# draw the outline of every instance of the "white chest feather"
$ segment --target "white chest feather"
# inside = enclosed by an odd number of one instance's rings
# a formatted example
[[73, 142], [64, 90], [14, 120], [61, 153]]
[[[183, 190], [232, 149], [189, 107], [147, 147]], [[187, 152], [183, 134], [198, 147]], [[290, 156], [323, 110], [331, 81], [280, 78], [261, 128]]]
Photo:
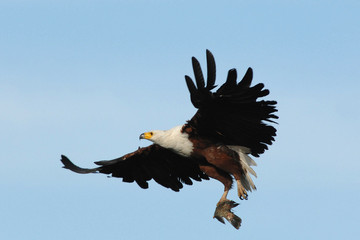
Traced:
[[188, 139], [188, 135], [187, 133], [183, 133], [181, 132], [182, 126], [177, 126], [173, 128], [165, 131], [159, 130], [153, 131], [154, 135], [153, 136], [150, 140], [159, 145], [163, 147], [171, 150], [179, 154], [180, 155], [187, 157], [191, 154], [193, 150], [193, 146], [192, 142]]

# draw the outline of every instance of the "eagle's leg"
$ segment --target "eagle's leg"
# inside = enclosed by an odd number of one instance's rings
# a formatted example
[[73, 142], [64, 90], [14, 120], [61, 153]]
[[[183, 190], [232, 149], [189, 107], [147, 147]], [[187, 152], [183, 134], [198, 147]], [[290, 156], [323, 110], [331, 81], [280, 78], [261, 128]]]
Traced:
[[235, 174], [234, 176], [236, 180], [237, 184], [238, 195], [241, 200], [245, 200], [243, 199], [247, 200], [248, 199], [248, 195], [247, 192], [244, 187], [241, 183], [241, 180], [240, 179], [236, 179]]
[[[203, 150], [202, 153], [206, 158], [207, 161], [221, 171], [228, 175], [233, 175], [237, 183], [237, 187], [238, 195], [241, 200], [247, 199], [248, 195], [242, 182], [245, 181], [244, 175], [244, 171], [240, 163], [238, 154], [234, 151], [230, 149], [226, 146], [212, 146]], [[226, 199], [226, 193], [224, 193], [225, 197]], [[217, 180], [221, 181], [220, 179]], [[224, 198], [221, 199], [224, 200]]]
[[210, 177], [218, 180], [224, 184], [224, 192], [219, 201], [217, 204], [214, 215], [214, 218], [223, 223], [225, 223], [224, 218], [229, 222], [238, 230], [241, 224], [241, 219], [232, 212], [231, 209], [239, 205], [235, 202], [227, 199], [227, 197], [228, 193], [231, 188], [232, 184], [232, 178], [229, 174], [222, 170], [212, 165], [199, 165], [200, 169]]
[[210, 177], [216, 179], [224, 184], [224, 192], [218, 204], [217, 205], [224, 201], [228, 201], [227, 199], [227, 195], [229, 191], [231, 188], [233, 180], [231, 176], [227, 173], [220, 169], [212, 165], [206, 165], [200, 164], [199, 166], [201, 170], [202, 171]]
[[229, 189], [225, 189], [227, 188], [225, 186], [224, 192], [222, 196], [217, 204], [217, 206], [222, 202], [228, 200], [227, 198], [228, 192], [229, 194]]

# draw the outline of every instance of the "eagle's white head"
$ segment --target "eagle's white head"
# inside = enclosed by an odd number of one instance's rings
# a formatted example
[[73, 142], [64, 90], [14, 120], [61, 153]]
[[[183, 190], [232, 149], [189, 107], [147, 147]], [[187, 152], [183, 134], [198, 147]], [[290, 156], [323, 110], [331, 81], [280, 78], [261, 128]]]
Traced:
[[189, 157], [193, 149], [193, 145], [192, 143], [188, 138], [188, 134], [186, 133], [181, 132], [182, 126], [178, 126], [168, 130], [155, 130], [143, 133], [140, 135], [139, 139], [146, 139], [151, 141], [154, 143], [171, 150], [183, 156]]

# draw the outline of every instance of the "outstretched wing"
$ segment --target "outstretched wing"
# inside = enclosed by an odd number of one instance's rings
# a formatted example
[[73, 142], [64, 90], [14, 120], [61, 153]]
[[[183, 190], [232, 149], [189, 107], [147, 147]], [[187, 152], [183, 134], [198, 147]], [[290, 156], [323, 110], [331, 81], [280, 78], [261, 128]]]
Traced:
[[186, 81], [191, 97], [192, 103], [198, 110], [191, 120], [187, 122], [185, 127], [191, 127], [193, 133], [228, 145], [239, 145], [247, 147], [251, 150], [251, 155], [258, 156], [267, 149], [267, 145], [271, 145], [277, 130], [272, 126], [265, 123], [266, 121], [274, 123], [273, 119], [279, 118], [273, 113], [277, 111], [275, 106], [277, 102], [257, 99], [268, 95], [270, 90], [264, 89], [264, 84], [260, 83], [251, 87], [253, 73], [251, 68], [249, 68], [241, 81], [237, 84], [237, 74], [236, 69], [230, 69], [225, 83], [215, 92], [210, 91], [215, 87], [215, 82], [216, 70], [214, 58], [211, 52], [207, 49], [207, 82], [206, 86], [200, 65], [196, 58], [192, 57], [192, 63], [194, 71], [196, 86], [189, 76], [185, 76]]
[[61, 160], [65, 168], [78, 173], [92, 173], [97, 172], [111, 175], [113, 177], [123, 178], [123, 182], [135, 182], [142, 188], [148, 188], [148, 181], [154, 179], [158, 184], [178, 192], [183, 187], [183, 183], [188, 185], [192, 185], [192, 180], [200, 181], [203, 179], [210, 179], [207, 175], [200, 170], [198, 164], [193, 159], [183, 157], [171, 151], [161, 147], [158, 145], [154, 144], [147, 147], [141, 148], [133, 152], [116, 159], [107, 161], [99, 161], [94, 163], [100, 166], [92, 169], [81, 168], [75, 165], [65, 156], [61, 155]]

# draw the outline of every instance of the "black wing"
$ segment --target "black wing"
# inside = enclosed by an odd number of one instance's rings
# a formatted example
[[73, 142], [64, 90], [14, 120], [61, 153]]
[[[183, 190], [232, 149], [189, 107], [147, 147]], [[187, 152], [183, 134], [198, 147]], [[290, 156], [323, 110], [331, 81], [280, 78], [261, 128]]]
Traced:
[[75, 165], [65, 156], [61, 155], [61, 160], [65, 168], [78, 173], [92, 173], [97, 172], [111, 175], [113, 177], [123, 178], [123, 182], [135, 182], [142, 188], [148, 188], [148, 181], [154, 179], [158, 184], [178, 192], [183, 187], [183, 183], [188, 185], [192, 185], [192, 179], [199, 181], [203, 179], [209, 179], [209, 177], [200, 170], [198, 164], [193, 159], [183, 157], [171, 151], [161, 147], [158, 145], [154, 144], [147, 147], [141, 148], [134, 152], [128, 154], [116, 159], [107, 161], [99, 161], [94, 163], [100, 166], [92, 169], [81, 168]]
[[215, 87], [215, 80], [216, 70], [214, 58], [211, 52], [207, 49], [207, 81], [206, 86], [200, 65], [196, 58], [192, 57], [196, 86], [189, 76], [185, 76], [186, 82], [191, 95], [191, 100], [193, 104], [198, 110], [191, 120], [187, 122], [187, 127], [193, 128], [193, 133], [228, 145], [239, 145], [247, 147], [251, 149], [251, 155], [258, 156], [267, 149], [267, 145], [271, 145], [277, 130], [272, 126], [265, 123], [265, 121], [274, 123], [273, 119], [279, 118], [273, 113], [277, 111], [275, 106], [277, 102], [257, 99], [268, 95], [270, 90], [264, 89], [264, 84], [260, 83], [254, 86], [250, 87], [252, 81], [253, 73], [250, 67], [241, 81], [237, 83], [237, 74], [236, 69], [229, 70], [226, 82], [215, 92], [210, 91]]

